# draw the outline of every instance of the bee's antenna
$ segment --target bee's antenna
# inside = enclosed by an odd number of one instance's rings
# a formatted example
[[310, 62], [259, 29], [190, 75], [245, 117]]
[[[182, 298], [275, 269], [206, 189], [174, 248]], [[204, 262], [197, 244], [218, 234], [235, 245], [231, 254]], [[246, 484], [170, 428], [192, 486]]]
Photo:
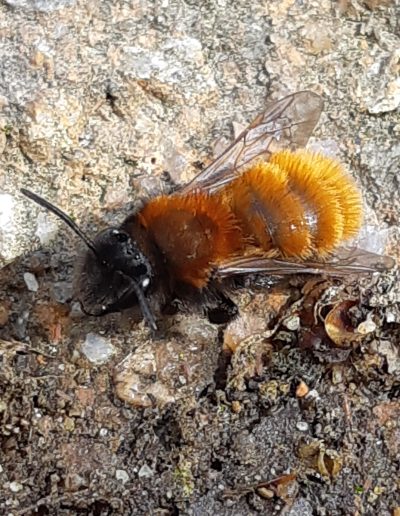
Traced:
[[158, 328], [153, 315], [149, 306], [146, 298], [143, 291], [138, 284], [133, 278], [130, 278], [132, 288], [137, 298], [144, 318], [150, 327], [153, 331], [157, 331]]
[[67, 224], [86, 244], [96, 256], [99, 256], [93, 243], [81, 230], [72, 220], [70, 217], [57, 207], [52, 204], [48, 201], [44, 199], [36, 194], [26, 189], [22, 188], [21, 187], [20, 192], [41, 206], [55, 214], [57, 216]]

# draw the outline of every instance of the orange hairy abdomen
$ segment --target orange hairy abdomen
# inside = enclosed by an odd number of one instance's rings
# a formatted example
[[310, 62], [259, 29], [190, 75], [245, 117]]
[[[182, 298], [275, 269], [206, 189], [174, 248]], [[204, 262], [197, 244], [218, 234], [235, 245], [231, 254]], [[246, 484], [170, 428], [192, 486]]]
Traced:
[[220, 191], [212, 195], [200, 191], [187, 195], [160, 196], [148, 202], [137, 216], [140, 223], [149, 234], [163, 256], [169, 273], [173, 279], [201, 288], [206, 287], [214, 268], [239, 254], [259, 252], [268, 256], [291, 257], [301, 259], [326, 257], [347, 239], [356, 235], [361, 225], [362, 213], [361, 196], [354, 182], [338, 163], [328, 158], [303, 151], [295, 152], [283, 151], [273, 155], [270, 161], [255, 163]]
[[226, 188], [223, 195], [237, 218], [245, 235], [252, 238], [254, 244], [270, 254], [306, 259], [311, 257], [324, 258], [346, 240], [356, 235], [361, 225], [362, 217], [362, 202], [360, 194], [354, 182], [346, 173], [339, 163], [326, 157], [304, 151], [295, 152], [283, 151], [273, 155], [268, 163], [260, 162], [253, 165]]
[[150, 233], [154, 241], [164, 257], [169, 271], [176, 280], [188, 283], [198, 288], [204, 287], [207, 283], [213, 268], [226, 260], [244, 247], [242, 233], [231, 210], [217, 199], [201, 192], [197, 192], [193, 194], [183, 196], [177, 195], [158, 197], [148, 202], [138, 215], [139, 221]]

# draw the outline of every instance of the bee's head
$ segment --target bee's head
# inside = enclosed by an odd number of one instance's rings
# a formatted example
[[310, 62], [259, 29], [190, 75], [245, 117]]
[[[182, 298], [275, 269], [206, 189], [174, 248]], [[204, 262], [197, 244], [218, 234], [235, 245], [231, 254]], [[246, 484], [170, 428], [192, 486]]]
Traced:
[[[140, 303], [138, 296], [144, 295], [149, 289], [153, 280], [153, 272], [149, 261], [126, 231], [116, 228], [107, 228], [99, 233], [92, 242], [94, 250], [90, 248], [84, 254], [77, 276], [77, 289], [83, 310], [90, 315], [101, 315], [121, 310]], [[142, 294], [137, 294], [139, 289]]]
[[129, 233], [117, 228], [108, 228], [99, 233], [94, 240], [89, 239], [68, 216], [56, 207], [30, 191], [21, 188], [22, 193], [42, 206], [51, 211], [64, 221], [85, 243], [87, 248], [77, 275], [76, 288], [82, 309], [86, 314], [98, 316], [117, 311], [139, 304], [144, 317], [153, 330], [158, 329], [145, 296], [153, 281], [153, 272], [149, 261], [130, 237]]

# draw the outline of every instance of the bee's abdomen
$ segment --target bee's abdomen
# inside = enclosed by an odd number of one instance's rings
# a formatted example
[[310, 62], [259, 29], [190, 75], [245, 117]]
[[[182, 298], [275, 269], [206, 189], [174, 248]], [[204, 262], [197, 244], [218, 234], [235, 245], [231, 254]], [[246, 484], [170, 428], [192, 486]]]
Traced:
[[325, 157], [303, 151], [297, 152], [283, 151], [273, 155], [269, 163], [259, 162], [252, 166], [226, 188], [224, 194], [243, 229], [245, 235], [252, 237], [255, 245], [272, 254], [303, 259], [311, 257], [324, 257], [333, 251], [344, 241], [356, 235], [360, 227], [362, 219], [362, 203], [360, 194], [353, 180], [348, 176], [339, 163]]

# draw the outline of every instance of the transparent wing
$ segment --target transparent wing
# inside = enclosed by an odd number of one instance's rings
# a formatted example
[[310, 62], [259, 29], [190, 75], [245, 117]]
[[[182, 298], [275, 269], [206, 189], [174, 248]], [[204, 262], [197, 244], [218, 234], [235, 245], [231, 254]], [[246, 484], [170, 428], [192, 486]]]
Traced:
[[284, 148], [293, 149], [300, 148], [305, 146], [317, 123], [323, 108], [322, 98], [314, 92], [308, 90], [297, 92], [277, 101], [271, 102], [263, 113], [259, 114], [247, 128], [240, 134], [236, 140], [205, 169], [201, 172], [189, 183], [180, 190], [183, 194], [195, 189], [201, 189], [212, 193], [233, 180], [241, 169], [255, 158], [261, 156], [267, 161], [272, 153]]
[[353, 247], [355, 248], [342, 248], [338, 250], [337, 255], [327, 262], [305, 261], [300, 263], [282, 259], [266, 258], [254, 256], [243, 257], [239, 257], [227, 263], [223, 264], [217, 269], [216, 274], [218, 278], [225, 278], [233, 275], [237, 275], [253, 273], [263, 273], [273, 275], [283, 275], [304, 273], [311, 274], [327, 274], [331, 276], [343, 276], [349, 274], [356, 274], [378, 272], [382, 272], [391, 269], [395, 264], [394, 259], [390, 257], [381, 255]]

